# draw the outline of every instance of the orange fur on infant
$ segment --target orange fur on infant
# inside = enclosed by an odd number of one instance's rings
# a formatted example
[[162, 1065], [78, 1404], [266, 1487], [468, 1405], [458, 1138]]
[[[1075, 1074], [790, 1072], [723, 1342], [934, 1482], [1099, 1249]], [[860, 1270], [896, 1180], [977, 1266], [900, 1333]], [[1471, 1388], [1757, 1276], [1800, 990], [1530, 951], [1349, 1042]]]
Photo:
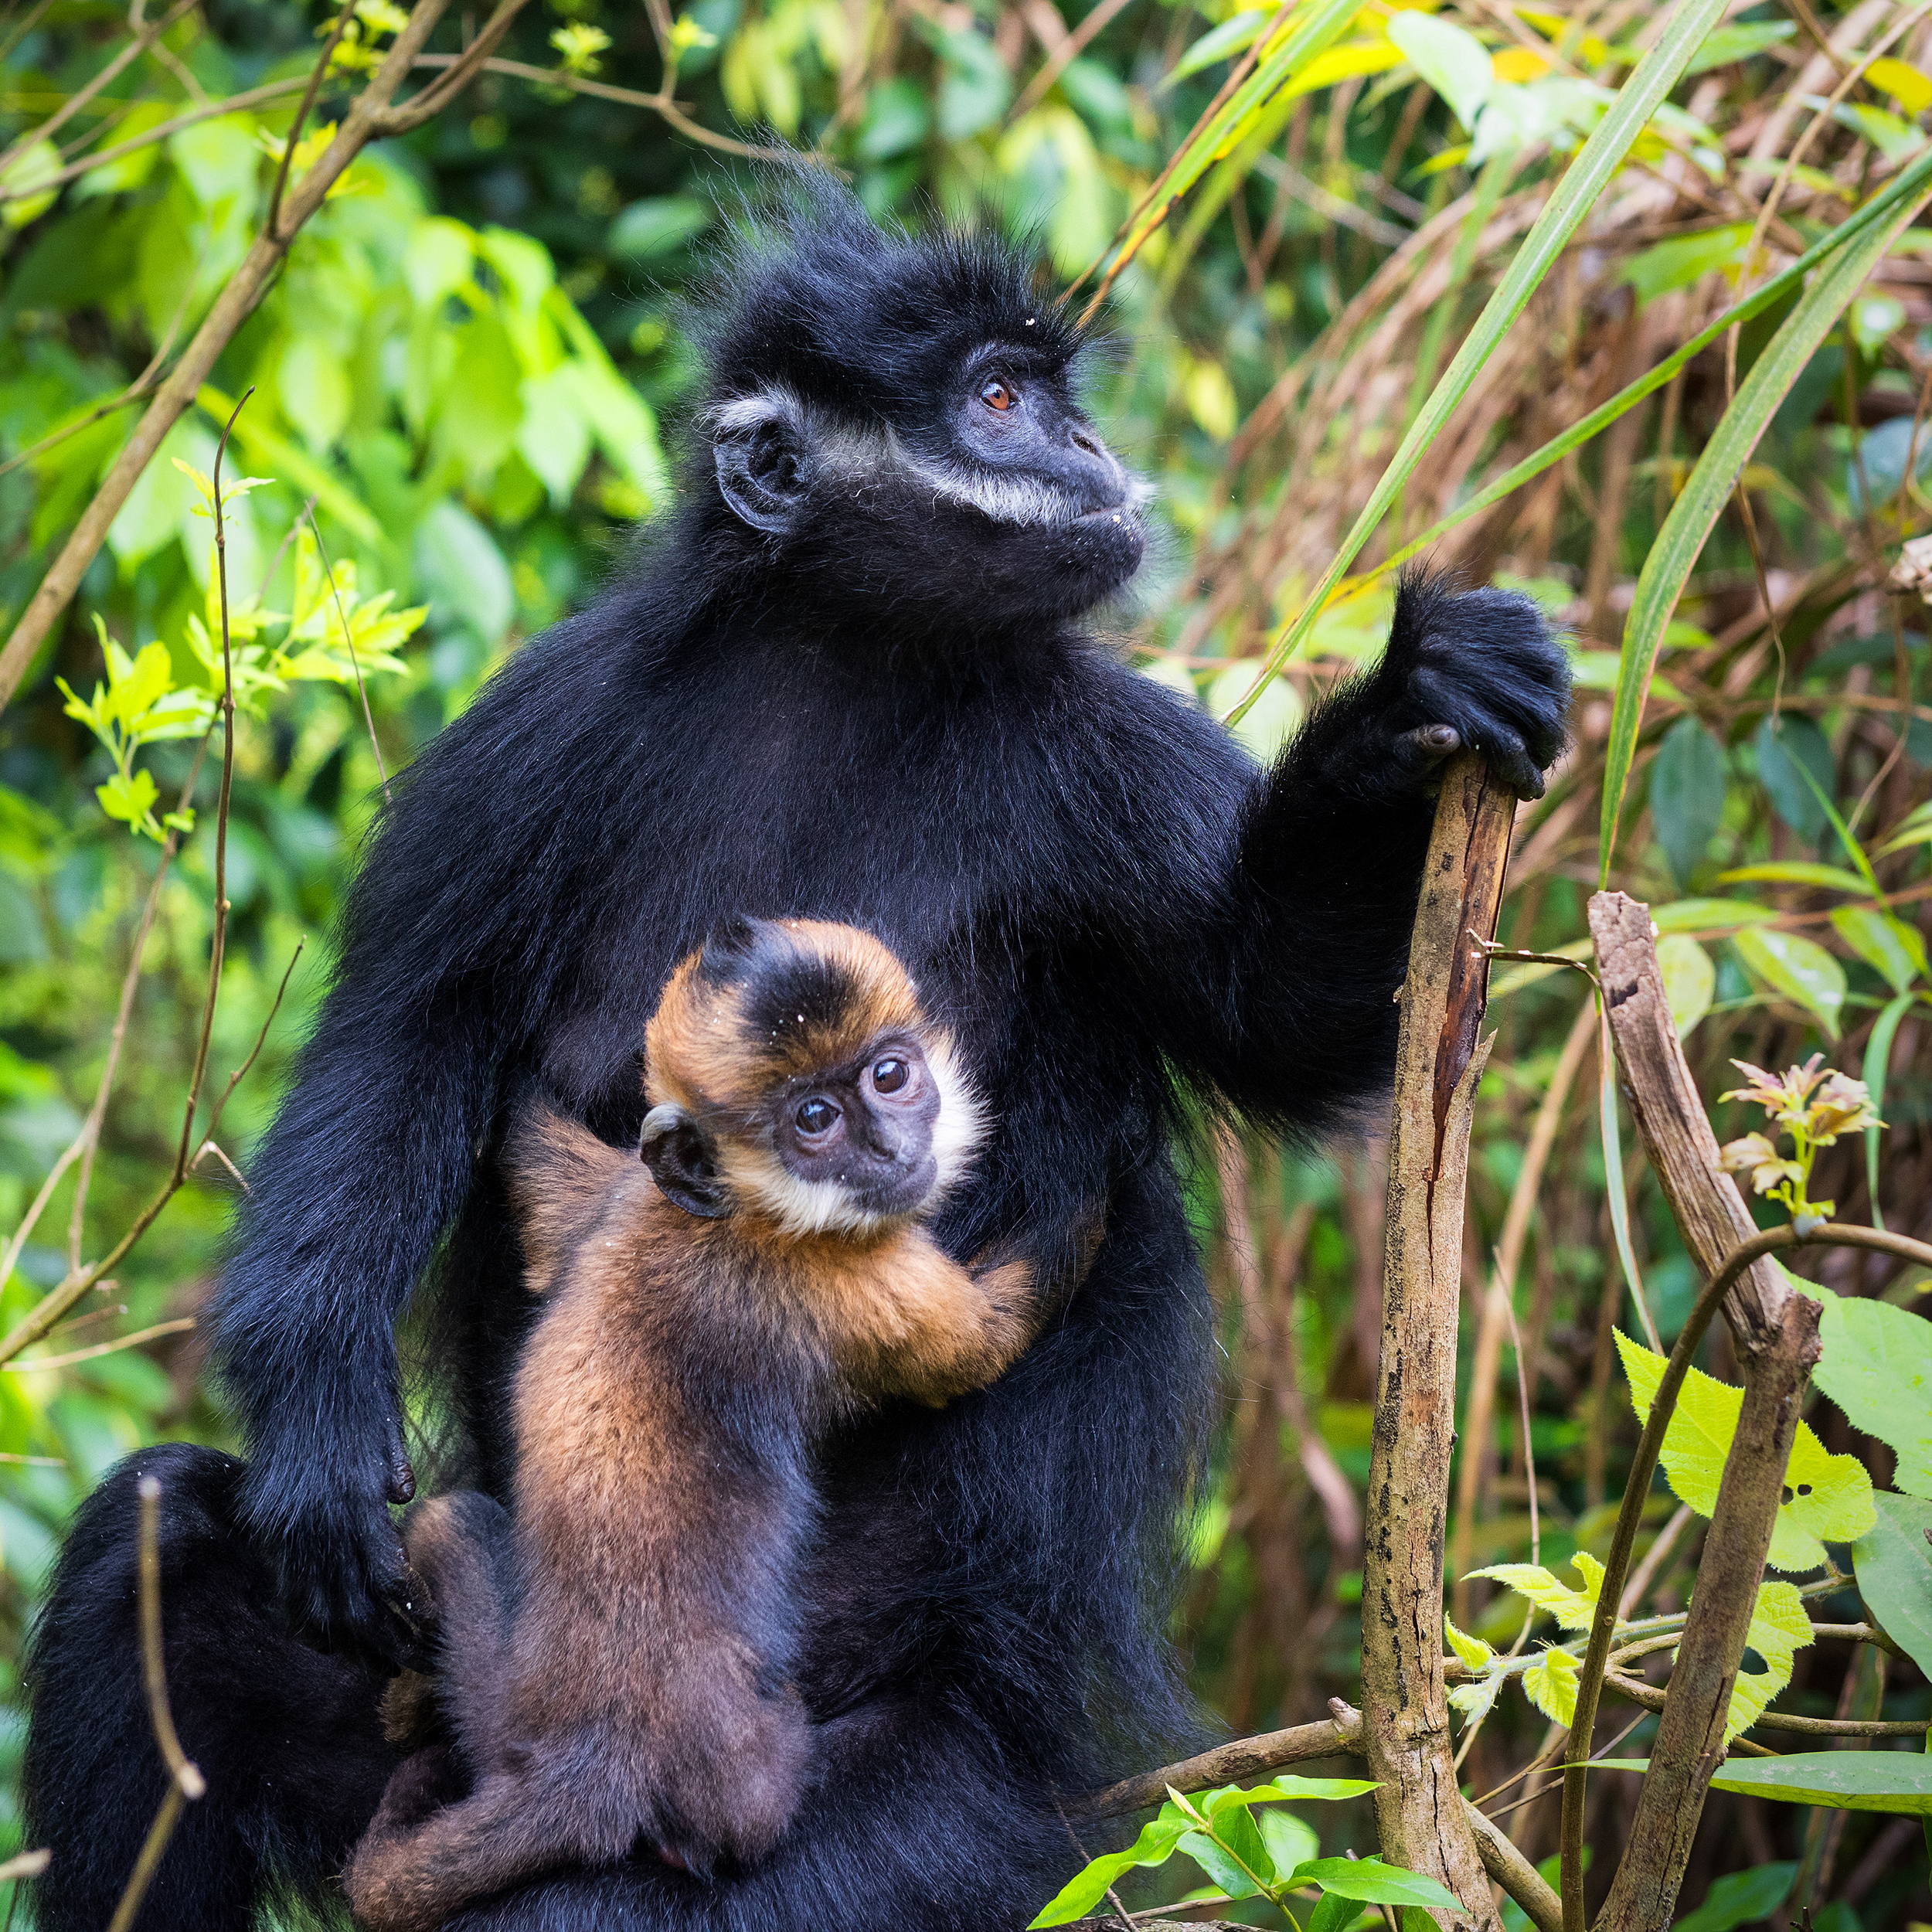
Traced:
[[518, 1369], [514, 1512], [474, 1493], [439, 1498], [414, 1512], [407, 1544], [442, 1622], [437, 1697], [448, 1734], [402, 1766], [346, 1874], [357, 1919], [377, 1932], [426, 1932], [464, 1903], [555, 1864], [607, 1862], [644, 1845], [692, 1869], [755, 1862], [781, 1836], [813, 1774], [810, 1719], [789, 1682], [794, 1567], [814, 1512], [809, 1454], [828, 1428], [883, 1398], [941, 1403], [995, 1379], [1032, 1339], [1042, 1315], [1031, 1264], [995, 1255], [963, 1268], [935, 1245], [924, 1224], [971, 1157], [980, 1121], [944, 1032], [927, 1022], [903, 967], [877, 940], [845, 926], [747, 921], [678, 967], [648, 1028], [644, 1159], [546, 1110], [527, 1109], [512, 1130], [509, 1165], [530, 1289], [546, 1302]]

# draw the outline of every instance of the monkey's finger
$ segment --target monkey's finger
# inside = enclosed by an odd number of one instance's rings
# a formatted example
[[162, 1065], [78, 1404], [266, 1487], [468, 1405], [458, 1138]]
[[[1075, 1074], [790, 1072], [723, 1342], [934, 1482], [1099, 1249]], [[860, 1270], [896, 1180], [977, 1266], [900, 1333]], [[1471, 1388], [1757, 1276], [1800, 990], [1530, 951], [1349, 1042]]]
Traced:
[[1526, 746], [1523, 733], [1452, 679], [1426, 667], [1414, 672], [1410, 681], [1411, 701], [1443, 724], [1451, 726], [1463, 743], [1482, 753], [1494, 774], [1522, 798], [1541, 798], [1545, 788], [1541, 770]]
[[1409, 777], [1420, 778], [1436, 768], [1461, 747], [1462, 738], [1454, 726], [1442, 723], [1433, 723], [1420, 726], [1400, 735], [1396, 742], [1395, 753], [1398, 761]]

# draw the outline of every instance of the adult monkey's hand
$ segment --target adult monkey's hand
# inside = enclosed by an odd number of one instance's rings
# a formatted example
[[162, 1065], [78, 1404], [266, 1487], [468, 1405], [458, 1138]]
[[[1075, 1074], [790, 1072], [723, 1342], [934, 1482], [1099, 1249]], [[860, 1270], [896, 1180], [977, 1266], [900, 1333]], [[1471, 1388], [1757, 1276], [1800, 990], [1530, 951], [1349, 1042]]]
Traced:
[[1411, 576], [1400, 585], [1387, 651], [1372, 672], [1338, 690], [1311, 731], [1318, 776], [1346, 796], [1384, 798], [1424, 787], [1447, 758], [1464, 746], [1482, 753], [1495, 776], [1523, 799], [1543, 796], [1545, 773], [1563, 749], [1570, 690], [1569, 659], [1536, 605], [1526, 597], [1491, 588], [1458, 594], [1447, 580]]
[[355, 1658], [381, 1675], [393, 1675], [420, 1662], [432, 1615], [422, 1587], [408, 1566], [390, 1505], [406, 1503], [414, 1494], [414, 1477], [403, 1448], [400, 1422], [392, 1413], [376, 1447], [361, 1462], [349, 1468], [301, 1455], [298, 1444], [286, 1438], [258, 1456], [249, 1474], [245, 1504], [284, 1608], [297, 1631], [325, 1649]]

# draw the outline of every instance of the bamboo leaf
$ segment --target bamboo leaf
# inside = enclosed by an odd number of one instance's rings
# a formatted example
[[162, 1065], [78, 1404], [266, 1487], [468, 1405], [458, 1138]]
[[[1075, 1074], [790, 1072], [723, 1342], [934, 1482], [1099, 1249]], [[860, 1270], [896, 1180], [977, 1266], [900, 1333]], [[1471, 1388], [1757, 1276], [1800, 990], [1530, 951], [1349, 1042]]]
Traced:
[[1621, 675], [1613, 709], [1600, 828], [1600, 882], [1607, 886], [1621, 816], [1648, 689], [1665, 631], [1698, 557], [1747, 462], [1777, 407], [1838, 319], [1932, 191], [1930, 176], [1821, 268], [1746, 376], [1673, 505], [1640, 572], [1623, 641]]
[[[1899, 1025], [1918, 996], [1913, 993], [1901, 993], [1882, 1010], [1867, 1043], [1862, 1073], [1873, 1110], [1882, 1115], [1890, 1053]], [[1879, 1128], [1874, 1124], [1864, 1129], [1868, 1186], [1874, 1225], [1882, 1228], [1885, 1224], [1879, 1206]]]
[[1238, 722], [1264, 684], [1298, 649], [1328, 597], [1505, 335], [1558, 258], [1703, 39], [1723, 12], [1723, 0], [1680, 0], [1659, 36], [1571, 162], [1471, 331], [1415, 420], [1328, 567], [1295, 618], [1270, 650], [1253, 691], [1229, 714], [1228, 723]]
[[1726, 883], [1752, 881], [1767, 881], [1811, 885], [1862, 894], [1868, 889], [1862, 877], [1845, 869], [1815, 862], [1783, 861], [1742, 866], [1720, 872], [1718, 883]]

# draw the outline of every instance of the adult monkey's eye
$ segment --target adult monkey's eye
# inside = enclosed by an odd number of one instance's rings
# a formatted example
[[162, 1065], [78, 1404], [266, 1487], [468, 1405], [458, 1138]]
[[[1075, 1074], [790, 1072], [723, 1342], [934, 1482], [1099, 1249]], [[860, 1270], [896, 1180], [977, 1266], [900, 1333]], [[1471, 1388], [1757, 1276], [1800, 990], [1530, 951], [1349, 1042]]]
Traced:
[[800, 1104], [794, 1117], [796, 1124], [801, 1134], [811, 1138], [821, 1137], [830, 1131], [840, 1118], [840, 1110], [832, 1103], [821, 1097], [813, 1097]]
[[880, 1093], [888, 1094], [898, 1091], [905, 1086], [909, 1077], [910, 1070], [905, 1060], [896, 1056], [887, 1056], [877, 1062], [872, 1070], [875, 1086]]
[[1016, 393], [1005, 383], [998, 379], [988, 380], [980, 392], [980, 400], [985, 405], [998, 412], [1004, 413], [1012, 408], [1018, 400]]

